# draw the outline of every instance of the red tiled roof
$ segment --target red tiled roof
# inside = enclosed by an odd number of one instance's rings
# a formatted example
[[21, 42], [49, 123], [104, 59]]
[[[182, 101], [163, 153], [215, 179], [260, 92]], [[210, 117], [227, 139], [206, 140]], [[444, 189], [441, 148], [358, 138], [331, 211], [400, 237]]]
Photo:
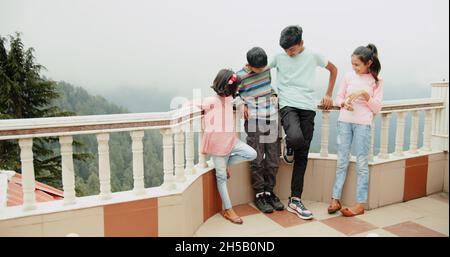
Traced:
[[[24, 204], [23, 203], [22, 174], [16, 173], [11, 179], [8, 184], [8, 193], [7, 206], [12, 206]], [[35, 181], [35, 193], [37, 202], [44, 202], [62, 199], [63, 197], [63, 191], [39, 182]]]

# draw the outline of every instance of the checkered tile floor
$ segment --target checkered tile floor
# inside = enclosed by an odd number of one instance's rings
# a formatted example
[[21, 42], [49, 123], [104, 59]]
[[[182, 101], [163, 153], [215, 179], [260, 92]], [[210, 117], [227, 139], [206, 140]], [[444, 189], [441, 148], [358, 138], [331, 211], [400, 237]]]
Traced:
[[440, 193], [410, 201], [387, 206], [368, 211], [363, 215], [351, 218], [343, 217], [338, 213], [331, 215], [327, 213], [327, 203], [303, 201], [306, 206], [313, 212], [315, 219], [308, 221], [302, 220], [286, 210], [269, 214], [263, 214], [252, 204], [247, 204], [235, 206], [235, 210], [244, 220], [244, 225], [235, 225], [224, 219], [221, 215], [217, 214], [206, 221], [196, 232], [194, 236], [207, 237], [262, 236], [281, 237], [339, 237], [343, 236], [376, 237], [414, 237], [418, 236], [437, 237], [449, 237], [449, 193]]

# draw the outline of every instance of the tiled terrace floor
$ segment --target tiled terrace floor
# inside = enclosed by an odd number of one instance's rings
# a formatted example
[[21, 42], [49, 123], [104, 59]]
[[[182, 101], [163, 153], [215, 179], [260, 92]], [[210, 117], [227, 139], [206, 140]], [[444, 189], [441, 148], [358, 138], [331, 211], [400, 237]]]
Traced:
[[[287, 211], [275, 212], [271, 214], [264, 214], [258, 211], [253, 204], [247, 204], [235, 206], [235, 210], [244, 220], [244, 225], [235, 225], [224, 219], [221, 215], [217, 214], [206, 221], [196, 232], [194, 236], [207, 237], [223, 236], [228, 237], [240, 236], [261, 237], [342, 237], [349, 236], [410, 237], [421, 236], [434, 237], [449, 237], [449, 193], [440, 193], [409, 201], [391, 205], [368, 211], [363, 215], [351, 218], [343, 217], [339, 212], [331, 216], [327, 212], [327, 203], [304, 201], [305, 205], [314, 213], [315, 217], [312, 221], [301, 220], [294, 214]], [[285, 206], [288, 201], [284, 200]]]

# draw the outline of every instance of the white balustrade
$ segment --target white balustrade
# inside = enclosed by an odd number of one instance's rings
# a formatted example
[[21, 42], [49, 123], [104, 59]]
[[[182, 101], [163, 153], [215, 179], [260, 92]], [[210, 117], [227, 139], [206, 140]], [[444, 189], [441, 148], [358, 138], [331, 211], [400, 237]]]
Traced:
[[409, 152], [412, 154], [417, 154], [418, 152], [418, 142], [419, 122], [419, 115], [418, 111], [413, 111], [412, 113], [411, 130], [410, 139], [410, 143]]
[[193, 125], [193, 121], [191, 120], [186, 125], [186, 133], [185, 131], [186, 137], [186, 165], [185, 174], [191, 175], [195, 174], [194, 163], [194, 154], [195, 156], [194, 150], [195, 152], [194, 145], [194, 138]]
[[33, 138], [25, 138], [23, 139], [19, 139], [19, 144], [21, 152], [20, 154], [21, 162], [22, 181], [23, 197], [23, 209], [27, 211], [27, 210], [31, 210], [36, 209], [35, 186], [35, 178], [33, 160], [33, 153], [32, 149], [33, 143]]
[[448, 151], [449, 135], [449, 81], [442, 81], [442, 82], [431, 83], [432, 88], [431, 97], [444, 100], [444, 108], [435, 110], [432, 120], [432, 137], [431, 142], [433, 150], [441, 150]]
[[174, 135], [175, 145], [175, 181], [178, 182], [182, 182], [186, 181], [186, 179], [184, 171], [184, 157], [185, 159], [184, 150], [184, 133], [181, 127], [177, 127], [174, 129], [175, 137]]
[[389, 159], [388, 147], [389, 133], [390, 118], [391, 114], [389, 113], [382, 113], [381, 116], [382, 118], [381, 123], [382, 121], [381, 130], [381, 135], [380, 154], [380, 158], [383, 159]]
[[404, 156], [403, 146], [404, 144], [404, 139], [405, 123], [406, 113], [404, 112], [398, 112], [397, 115], [397, 123], [396, 136], [395, 147], [395, 151], [394, 155], [397, 156]]
[[145, 193], [144, 180], [144, 171], [143, 148], [143, 144], [142, 140], [144, 136], [144, 131], [140, 130], [141, 131], [133, 131], [129, 133], [132, 139], [132, 143], [133, 165], [133, 174], [134, 186], [133, 190], [136, 195], [141, 195]]
[[162, 188], [166, 190], [171, 190], [175, 189], [174, 179], [173, 152], [173, 133], [171, 129], [167, 129], [161, 129], [161, 133], [163, 136], [163, 162], [164, 178]]
[[206, 155], [202, 153], [202, 145], [203, 135], [204, 131], [203, 126], [204, 119], [202, 118], [200, 119], [198, 119], [199, 124], [198, 143], [198, 150], [199, 162], [196, 166], [200, 169], [207, 168], [208, 166], [207, 162], [206, 161]]
[[103, 200], [107, 200], [112, 197], [111, 192], [110, 166], [109, 151], [109, 146], [108, 142], [109, 140], [109, 133], [100, 133], [96, 135], [98, 145], [99, 169], [100, 191], [100, 198]]
[[73, 159], [73, 148], [72, 146], [73, 140], [72, 136], [60, 136], [59, 140], [61, 152], [62, 176], [63, 187], [64, 197], [64, 204], [66, 205], [75, 204], [76, 202], [75, 183], [75, 179]]
[[432, 122], [433, 110], [425, 110], [424, 128], [423, 137], [423, 145], [422, 150], [425, 151], [431, 151], [432, 149], [431, 145], [432, 127]]

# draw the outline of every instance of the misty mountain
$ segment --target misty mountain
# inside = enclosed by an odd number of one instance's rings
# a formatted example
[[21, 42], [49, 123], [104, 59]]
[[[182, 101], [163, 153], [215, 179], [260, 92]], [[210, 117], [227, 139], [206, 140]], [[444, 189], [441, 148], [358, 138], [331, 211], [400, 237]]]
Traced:
[[170, 110], [170, 101], [175, 96], [175, 92], [164, 91], [157, 88], [150, 88], [146, 89], [140, 88], [136, 88], [124, 86], [124, 87], [115, 88], [101, 93], [103, 97], [114, 103], [122, 106], [126, 106], [129, 111], [134, 113], [145, 112], [164, 112]]

